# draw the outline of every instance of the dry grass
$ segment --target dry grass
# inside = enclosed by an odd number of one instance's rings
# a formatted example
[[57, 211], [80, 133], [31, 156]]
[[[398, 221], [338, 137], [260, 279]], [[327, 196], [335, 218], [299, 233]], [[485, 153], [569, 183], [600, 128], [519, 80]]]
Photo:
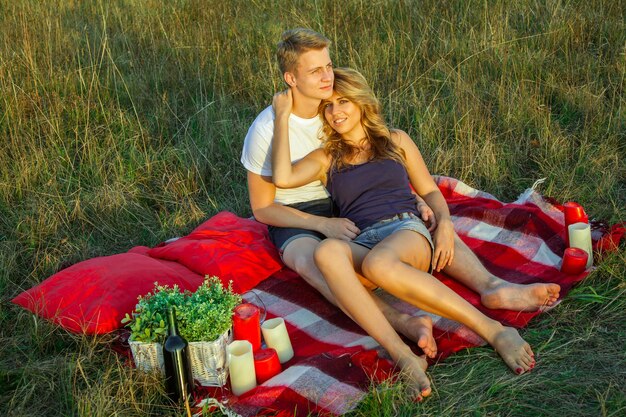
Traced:
[[[175, 415], [166, 405], [156, 381], [126, 368], [103, 340], [72, 336], [12, 306], [8, 300], [64, 266], [90, 257], [116, 253], [137, 245], [151, 245], [185, 232], [222, 209], [249, 215], [244, 171], [239, 162], [241, 145], [249, 124], [281, 84], [273, 57], [275, 44], [284, 28], [308, 26], [333, 38], [333, 58], [336, 66], [355, 66], [369, 78], [382, 100], [391, 124], [407, 131], [418, 143], [432, 172], [453, 176], [509, 201], [540, 178], [547, 178], [540, 191], [561, 201], [576, 200], [594, 217], [616, 222], [625, 219], [626, 106], [624, 88], [626, 41], [623, 1], [440, 2], [436, 1], [228, 1], [14, 1], [0, 1], [0, 287], [3, 296], [0, 311], [0, 413], [13, 416], [32, 415], [100, 416]], [[615, 416], [625, 413], [624, 249], [606, 261], [554, 311], [533, 323], [524, 335], [541, 354], [537, 371], [520, 378], [509, 376], [491, 350], [475, 349], [455, 356], [430, 370], [436, 387], [435, 396], [419, 406], [405, 403], [399, 386], [376, 390], [353, 415], [592, 415]]]

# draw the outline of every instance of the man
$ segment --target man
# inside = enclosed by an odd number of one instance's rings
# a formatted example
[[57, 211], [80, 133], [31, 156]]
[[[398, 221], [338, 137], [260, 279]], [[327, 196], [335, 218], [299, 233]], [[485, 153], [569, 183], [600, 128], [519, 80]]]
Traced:
[[[312, 259], [317, 244], [327, 236], [351, 241], [360, 231], [349, 219], [332, 217], [331, 203], [323, 186], [319, 181], [294, 189], [280, 189], [273, 186], [270, 147], [274, 128], [272, 107], [269, 106], [259, 114], [251, 126], [245, 139], [241, 161], [246, 168], [251, 207], [256, 220], [270, 225], [270, 236], [280, 251], [284, 263], [296, 272], [333, 304], [337, 304], [322, 275]], [[281, 73], [293, 96], [292, 113], [289, 120], [289, 134], [292, 160], [297, 160], [320, 146], [321, 121], [317, 115], [320, 102], [332, 96], [334, 76], [329, 51], [330, 41], [322, 35], [309, 29], [293, 29], [283, 33], [278, 46], [277, 57]], [[526, 286], [508, 283], [490, 274], [465, 244], [455, 235], [454, 252], [433, 256], [433, 267], [446, 273], [479, 293], [483, 304], [490, 308], [503, 308], [520, 311], [534, 310], [555, 303], [560, 289], [557, 284], [535, 284]], [[432, 335], [432, 326], [429, 316], [411, 317], [397, 311], [372, 294], [378, 306], [395, 329], [415, 342], [431, 357], [435, 355], [436, 348]], [[431, 212], [423, 205], [420, 211], [426, 219]]]

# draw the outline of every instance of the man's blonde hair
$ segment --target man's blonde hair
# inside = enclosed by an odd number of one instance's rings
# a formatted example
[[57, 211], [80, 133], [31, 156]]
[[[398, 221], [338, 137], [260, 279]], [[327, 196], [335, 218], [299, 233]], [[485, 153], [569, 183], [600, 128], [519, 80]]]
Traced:
[[310, 50], [320, 50], [330, 45], [330, 40], [324, 36], [310, 29], [302, 28], [296, 28], [282, 32], [281, 39], [277, 46], [277, 59], [281, 73], [292, 72], [296, 69], [297, 63], [300, 55]]

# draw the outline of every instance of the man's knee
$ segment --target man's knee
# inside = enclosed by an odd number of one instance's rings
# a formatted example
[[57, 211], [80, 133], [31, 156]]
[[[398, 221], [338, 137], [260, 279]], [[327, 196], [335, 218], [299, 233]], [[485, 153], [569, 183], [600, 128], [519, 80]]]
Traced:
[[393, 269], [399, 260], [395, 253], [392, 250], [380, 248], [375, 248], [363, 259], [362, 269], [363, 273], [367, 278], [377, 282], [389, 274], [393, 274]]
[[334, 238], [330, 238], [321, 242], [315, 249], [314, 256], [314, 260], [316, 264], [322, 269], [328, 262], [333, 260], [339, 255], [343, 253], [348, 249], [348, 244], [345, 242]]
[[321, 274], [314, 261], [314, 253], [319, 243], [320, 242], [312, 238], [299, 238], [289, 243], [283, 252], [283, 261], [288, 267], [296, 272], [309, 283], [314, 286], [315, 282], [322, 279]]
[[464, 242], [461, 239], [457, 233], [455, 231], [454, 236], [454, 242], [455, 248], [462, 246], [465, 246]]

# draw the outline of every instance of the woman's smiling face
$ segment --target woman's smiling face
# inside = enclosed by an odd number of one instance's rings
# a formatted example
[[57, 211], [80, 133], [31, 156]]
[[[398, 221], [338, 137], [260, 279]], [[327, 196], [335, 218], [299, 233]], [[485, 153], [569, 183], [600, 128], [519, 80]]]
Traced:
[[337, 132], [347, 139], [361, 140], [366, 135], [361, 125], [361, 109], [355, 103], [334, 91], [332, 95], [329, 99], [323, 101], [324, 116], [327, 123]]

